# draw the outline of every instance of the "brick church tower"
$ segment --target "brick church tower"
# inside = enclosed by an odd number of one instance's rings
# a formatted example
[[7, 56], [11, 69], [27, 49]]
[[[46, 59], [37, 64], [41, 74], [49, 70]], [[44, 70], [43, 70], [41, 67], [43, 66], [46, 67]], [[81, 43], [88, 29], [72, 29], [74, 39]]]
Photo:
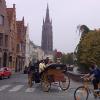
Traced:
[[42, 36], [41, 47], [44, 51], [47, 55], [48, 54], [52, 53], [53, 49], [53, 38], [52, 25], [52, 20], [50, 20], [49, 12], [49, 8], [47, 4], [46, 15], [45, 20], [45, 22], [43, 18], [43, 22], [42, 31]]

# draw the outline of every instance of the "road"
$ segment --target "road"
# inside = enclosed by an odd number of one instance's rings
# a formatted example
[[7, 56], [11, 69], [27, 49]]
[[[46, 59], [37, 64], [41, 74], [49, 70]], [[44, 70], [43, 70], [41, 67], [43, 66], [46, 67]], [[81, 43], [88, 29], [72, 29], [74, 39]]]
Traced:
[[[15, 75], [14, 73], [10, 79], [8, 79], [0, 80], [0, 100], [74, 100], [73, 95], [76, 88], [82, 84], [71, 81], [71, 83], [70, 87], [67, 91], [63, 91], [57, 86], [52, 86], [50, 91], [48, 92], [43, 92], [41, 88], [40, 84], [36, 84], [30, 89], [27, 84], [27, 75], [20, 73], [15, 73]], [[94, 100], [93, 96], [91, 94], [89, 97], [89, 100]]]

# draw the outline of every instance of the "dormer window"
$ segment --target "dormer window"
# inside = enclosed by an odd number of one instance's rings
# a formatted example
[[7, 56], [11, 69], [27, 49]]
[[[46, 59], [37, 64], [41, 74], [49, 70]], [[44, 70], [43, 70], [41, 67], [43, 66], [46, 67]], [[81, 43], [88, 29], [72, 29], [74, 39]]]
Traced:
[[4, 25], [4, 16], [2, 15], [0, 15], [0, 25]]

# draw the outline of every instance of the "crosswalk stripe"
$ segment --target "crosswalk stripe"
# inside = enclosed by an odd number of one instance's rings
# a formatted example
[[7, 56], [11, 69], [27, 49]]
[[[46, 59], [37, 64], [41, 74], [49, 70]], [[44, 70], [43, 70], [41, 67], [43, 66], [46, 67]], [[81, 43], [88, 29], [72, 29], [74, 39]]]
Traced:
[[8, 91], [13, 92], [18, 91], [23, 87], [25, 86], [23, 85], [18, 85], [16, 86], [10, 90]]
[[2, 91], [11, 86], [12, 85], [4, 85], [0, 87], [0, 91]]
[[35, 88], [27, 88], [25, 92], [34, 92], [35, 90]]

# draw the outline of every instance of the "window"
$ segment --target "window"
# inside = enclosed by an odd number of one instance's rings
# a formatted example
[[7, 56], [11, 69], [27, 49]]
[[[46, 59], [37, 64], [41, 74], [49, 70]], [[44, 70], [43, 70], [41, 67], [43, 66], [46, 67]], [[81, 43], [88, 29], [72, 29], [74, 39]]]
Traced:
[[8, 47], [8, 35], [5, 35], [5, 46]]
[[20, 47], [18, 43], [17, 45], [17, 52], [21, 51], [20, 50]]
[[0, 33], [0, 46], [4, 45], [3, 44], [3, 35], [4, 34]]
[[4, 16], [2, 15], [0, 15], [0, 25], [4, 25]]

